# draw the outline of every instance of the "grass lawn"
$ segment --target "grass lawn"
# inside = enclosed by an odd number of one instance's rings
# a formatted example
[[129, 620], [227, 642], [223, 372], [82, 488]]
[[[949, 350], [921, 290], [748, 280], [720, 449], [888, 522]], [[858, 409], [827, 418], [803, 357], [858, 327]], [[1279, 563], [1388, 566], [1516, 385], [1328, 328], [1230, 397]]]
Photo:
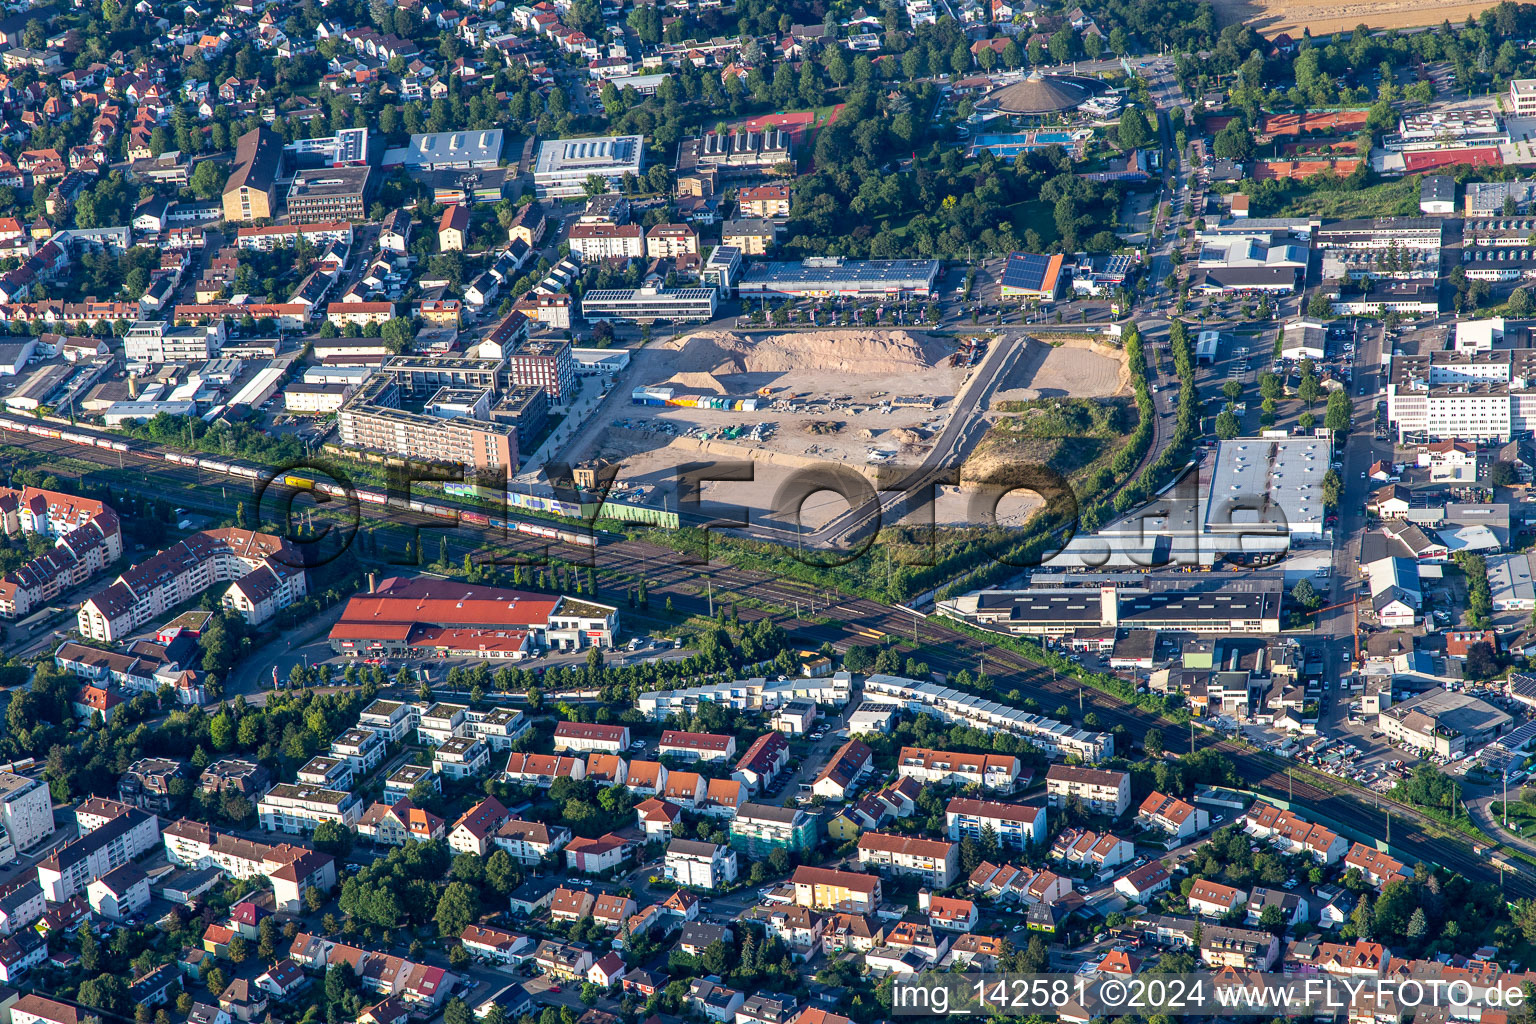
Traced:
[[1054, 216], [1054, 208], [1052, 204], [1038, 200], [1023, 200], [1006, 208], [1013, 226], [1015, 237], [1022, 241], [1027, 230], [1033, 229], [1039, 234], [1043, 244], [1048, 247], [1057, 237]]
[[1420, 183], [1417, 175], [1397, 181], [1384, 183], [1357, 190], [1331, 191], [1317, 191], [1297, 195], [1273, 215], [1279, 217], [1316, 216], [1334, 218], [1405, 216], [1417, 216], [1419, 212]]

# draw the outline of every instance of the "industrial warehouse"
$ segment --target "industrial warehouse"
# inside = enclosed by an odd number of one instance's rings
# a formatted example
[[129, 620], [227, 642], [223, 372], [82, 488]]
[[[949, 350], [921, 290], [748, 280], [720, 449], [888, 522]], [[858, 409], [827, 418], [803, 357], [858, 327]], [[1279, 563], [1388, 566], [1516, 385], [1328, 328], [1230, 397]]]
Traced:
[[611, 648], [618, 628], [617, 608], [584, 600], [490, 587], [469, 585], [443, 579], [393, 577], [382, 582], [375, 591], [351, 597], [341, 618], [330, 631], [329, 642], [336, 654], [366, 657], [474, 657], [518, 660], [540, 649], [577, 650], [589, 647]]
[[644, 322], [660, 320], [703, 322], [713, 319], [718, 292], [713, 288], [653, 289], [602, 289], [586, 293], [582, 301], [582, 315], [589, 320], [626, 320]]
[[942, 266], [938, 260], [846, 260], [840, 257], [809, 258], [799, 262], [771, 262], [752, 264], [747, 267], [737, 287], [739, 296], [844, 297], [927, 298], [934, 296]]

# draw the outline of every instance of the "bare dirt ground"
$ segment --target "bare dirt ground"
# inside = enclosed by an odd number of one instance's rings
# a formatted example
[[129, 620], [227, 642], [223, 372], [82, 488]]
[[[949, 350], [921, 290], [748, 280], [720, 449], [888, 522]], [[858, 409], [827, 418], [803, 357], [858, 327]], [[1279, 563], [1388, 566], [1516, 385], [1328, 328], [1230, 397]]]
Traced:
[[[672, 492], [679, 466], [702, 461], [744, 461], [752, 465], [753, 480], [704, 485], [700, 492], [706, 506], [742, 505], [753, 509], [753, 520], [793, 526], [792, 512], [773, 512], [787, 501], [778, 496], [794, 475], [827, 464], [864, 470], [873, 465], [919, 465], [931, 449], [931, 440], [948, 420], [953, 403], [973, 371], [947, 365], [955, 348], [952, 340], [907, 331], [874, 330], [745, 335], [723, 332], [702, 332], [636, 352], [622, 387], [672, 387], [677, 393], [758, 398], [758, 410], [722, 410], [667, 406], [618, 405], [609, 419], [593, 423], [570, 449], [575, 460], [595, 458], [622, 464], [616, 486], [639, 491], [650, 504], [661, 504], [660, 494]], [[819, 528], [848, 506], [839, 495], [823, 493], [805, 501], [799, 517], [803, 528]]]
[[[755, 411], [622, 404], [588, 426], [569, 451], [572, 460], [598, 459], [621, 465], [615, 492], [654, 505], [674, 504], [678, 467], [701, 462], [739, 462], [752, 479], [705, 483], [699, 491], [704, 509], [725, 517], [732, 506], [747, 508], [752, 523], [815, 531], [848, 508], [848, 502], [833, 490], [815, 491], [795, 510], [787, 496], [801, 474], [830, 466], [852, 469], [872, 482], [923, 462], [975, 371], [948, 365], [955, 340], [905, 331], [876, 330], [741, 336], [727, 332], [703, 332], [635, 352], [621, 388], [672, 386], [676, 393], [759, 398]], [[993, 401], [1059, 396], [1102, 397], [1123, 392], [1123, 361], [1087, 342], [1063, 342], [1053, 347], [1031, 339]], [[939, 523], [969, 523], [969, 490], [941, 489], [934, 515]], [[1039, 503], [1033, 495], [1009, 495], [996, 510], [1000, 522], [1021, 522]]]
[[1363, 23], [1374, 29], [1407, 28], [1437, 25], [1446, 20], [1455, 25], [1495, 5], [1494, 0], [1467, 3], [1445, 2], [1441, 0], [1379, 0], [1356, 3], [1326, 3], [1319, 0], [1215, 0], [1214, 5], [1220, 24], [1244, 23], [1269, 36], [1283, 32], [1299, 37], [1303, 28], [1309, 29], [1314, 37], [1337, 32], [1349, 32]]
[[999, 402], [1055, 397], [1107, 397], [1127, 393], [1129, 389], [1124, 360], [1095, 343], [1072, 340], [1061, 342], [1054, 346], [1031, 340], [1030, 348], [1005, 384], [994, 396], [994, 408]]

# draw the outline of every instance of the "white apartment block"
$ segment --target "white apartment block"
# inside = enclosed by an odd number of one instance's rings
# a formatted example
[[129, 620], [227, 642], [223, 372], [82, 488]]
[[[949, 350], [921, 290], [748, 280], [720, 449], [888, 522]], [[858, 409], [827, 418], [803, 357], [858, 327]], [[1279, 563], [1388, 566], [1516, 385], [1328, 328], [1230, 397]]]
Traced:
[[415, 704], [377, 699], [364, 709], [359, 718], [358, 727], [376, 732], [389, 744], [404, 742], [417, 727], [420, 719], [420, 710]]
[[879, 872], [917, 877], [935, 888], [945, 888], [952, 884], [959, 874], [959, 843], [874, 832], [865, 832], [859, 837], [858, 850], [860, 864]]
[[705, 842], [674, 839], [669, 843], [664, 860], [665, 877], [682, 886], [703, 889], [711, 891], [736, 880], [738, 867], [736, 852], [728, 847]]
[[486, 711], [470, 710], [466, 712], [464, 735], [481, 739], [491, 751], [502, 751], [510, 749], [514, 741], [527, 732], [532, 723], [520, 709], [497, 708]]
[[383, 759], [385, 744], [379, 734], [367, 729], [355, 728], [345, 732], [332, 741], [329, 752], [332, 757], [346, 761], [351, 767], [355, 776], [362, 776], [374, 770]]
[[51, 795], [46, 784], [40, 780], [27, 778], [9, 773], [0, 773], [0, 824], [17, 854], [31, 849], [55, 831]]
[[261, 827], [269, 831], [279, 831], [292, 834], [311, 832], [323, 821], [331, 821], [347, 827], [355, 827], [362, 813], [362, 801], [353, 793], [286, 784], [279, 784], [263, 796], [257, 806]]
[[643, 228], [638, 225], [597, 224], [576, 224], [572, 226], [569, 237], [570, 251], [579, 254], [584, 261], [621, 258], [625, 259], [640, 258], [646, 256], [646, 242]]
[[961, 786], [973, 785], [1003, 793], [1010, 793], [1016, 788], [1021, 769], [1020, 759], [1011, 755], [963, 753], [916, 747], [903, 747], [900, 751], [897, 764], [898, 776], [912, 778], [922, 783]]
[[1074, 798], [1090, 812], [1118, 817], [1129, 809], [1131, 797], [1130, 776], [1125, 772], [1101, 770], [1069, 765], [1051, 765], [1046, 775], [1048, 805], [1057, 808], [1065, 807]]
[[303, 896], [312, 886], [328, 894], [336, 885], [335, 859], [328, 854], [287, 843], [267, 844], [220, 832], [202, 823], [182, 819], [167, 826], [162, 836], [167, 858], [171, 863], [190, 868], [216, 868], [236, 879], [264, 877], [271, 881], [277, 910], [296, 913], [303, 905]]
[[896, 676], [874, 674], [865, 678], [864, 700], [900, 706], [915, 712], [925, 711], [947, 722], [958, 722], [991, 732], [1002, 730], [1022, 735], [1050, 756], [1074, 754], [1092, 763], [1114, 754], [1114, 744], [1112, 735], [1078, 729], [1054, 719], [1005, 706], [950, 688]]
[[424, 745], [435, 747], [444, 743], [450, 738], [464, 734], [468, 708], [465, 704], [436, 703], [421, 712], [416, 729], [418, 742]]
[[433, 753], [432, 767], [435, 772], [452, 779], [466, 779], [482, 774], [490, 766], [490, 752], [488, 746], [477, 738], [460, 736], [451, 738], [436, 748]]
[[103, 824], [86, 832], [39, 863], [37, 869], [38, 880], [49, 902], [61, 902], [83, 892], [89, 883], [147, 853], [159, 843], [160, 831], [157, 817], [134, 808], [124, 808]]
[[662, 720], [675, 712], [691, 712], [701, 703], [713, 703], [744, 711], [772, 711], [794, 700], [809, 700], [819, 704], [845, 706], [851, 698], [852, 678], [850, 673], [839, 672], [830, 677], [771, 680], [761, 677], [683, 689], [645, 692], [637, 697], [636, 706], [647, 719]]

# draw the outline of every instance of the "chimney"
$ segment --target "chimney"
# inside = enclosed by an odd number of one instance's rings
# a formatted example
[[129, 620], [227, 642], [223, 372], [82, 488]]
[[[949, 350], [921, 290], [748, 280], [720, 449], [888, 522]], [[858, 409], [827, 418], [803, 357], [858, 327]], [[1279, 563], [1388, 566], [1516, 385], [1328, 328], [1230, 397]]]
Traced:
[[374, 572], [370, 572], [367, 574], [368, 584], [368, 593], [372, 594], [376, 592], [376, 577]]
[[1101, 611], [1101, 626], [1108, 627], [1118, 627], [1118, 602], [1116, 588], [1113, 584], [1101, 585], [1100, 591]]

